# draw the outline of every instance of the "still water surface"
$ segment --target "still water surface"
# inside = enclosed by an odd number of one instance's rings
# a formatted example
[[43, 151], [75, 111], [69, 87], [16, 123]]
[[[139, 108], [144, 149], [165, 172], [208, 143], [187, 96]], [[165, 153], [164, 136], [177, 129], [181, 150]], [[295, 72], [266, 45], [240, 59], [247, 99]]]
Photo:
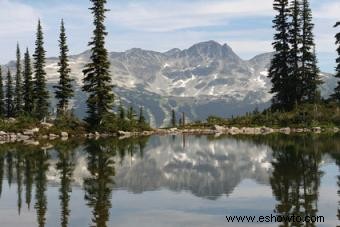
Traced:
[[[0, 227], [67, 226], [74, 227], [94, 226], [137, 227], [182, 227], [245, 226], [336, 226], [340, 223], [338, 219], [340, 180], [340, 136], [313, 135], [297, 136], [284, 136], [272, 135], [257, 137], [226, 137], [216, 138], [212, 136], [170, 136], [120, 140], [115, 139], [83, 142], [58, 142], [51, 148], [40, 148], [21, 145], [0, 145]], [[269, 214], [302, 215], [323, 215], [326, 223], [305, 224], [291, 223], [274, 223], [262, 224], [251, 223], [235, 224], [227, 223], [225, 215], [271, 215]]]

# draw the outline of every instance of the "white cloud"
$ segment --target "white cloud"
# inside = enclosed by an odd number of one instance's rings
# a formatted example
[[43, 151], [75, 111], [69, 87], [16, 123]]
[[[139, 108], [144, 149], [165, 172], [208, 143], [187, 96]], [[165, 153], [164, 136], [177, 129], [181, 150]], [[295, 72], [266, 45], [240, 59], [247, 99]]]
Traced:
[[242, 0], [220, 1], [216, 0], [210, 1], [204, 1], [184, 2], [178, 1], [166, 2], [152, 2], [152, 4], [138, 3], [129, 4], [118, 7], [113, 5], [109, 15], [110, 21], [116, 24], [130, 28], [130, 29], [153, 32], [162, 32], [197, 27], [226, 24], [226, 20], [233, 18], [255, 16], [268, 16], [272, 15], [272, 0]]
[[340, 2], [325, 2], [327, 3], [323, 5], [318, 9], [316, 10], [315, 14], [314, 14], [316, 18], [326, 19], [330, 19], [334, 21], [334, 25], [335, 23], [335, 22], [340, 20], [340, 14], [339, 16], [340, 8]]
[[7, 37], [26, 32], [34, 31], [35, 30], [37, 18], [39, 18], [38, 12], [31, 7], [27, 5], [18, 3], [13, 1], [5, 0], [0, 0], [0, 34], [1, 38]]
[[236, 53], [248, 55], [248, 54], [255, 53], [259, 54], [262, 53], [269, 52], [273, 51], [271, 43], [273, 41], [267, 40], [269, 41], [263, 40], [265, 41], [243, 40], [241, 41], [229, 41], [228, 43], [233, 49]]

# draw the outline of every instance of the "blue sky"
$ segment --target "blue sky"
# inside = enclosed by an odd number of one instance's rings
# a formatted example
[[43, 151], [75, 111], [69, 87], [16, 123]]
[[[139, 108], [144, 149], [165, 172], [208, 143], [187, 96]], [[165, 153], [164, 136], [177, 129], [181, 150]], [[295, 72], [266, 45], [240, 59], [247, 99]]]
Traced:
[[[215, 40], [221, 43], [228, 43], [242, 58], [247, 59], [264, 52], [272, 51], [271, 45], [273, 33], [272, 24], [274, 13], [272, 9], [272, 0], [123, 0], [108, 0], [107, 7], [111, 10], [107, 15], [106, 23], [109, 34], [107, 38], [107, 48], [111, 51], [122, 51], [136, 47], [159, 51], [165, 51], [175, 47], [183, 49], [189, 47], [195, 43], [210, 40]], [[41, 17], [45, 35], [45, 43], [48, 56], [58, 56], [58, 36], [60, 19], [64, 18], [66, 25], [70, 50], [71, 54], [77, 54], [85, 51], [92, 31], [92, 19], [88, 9], [90, 5], [90, 0], [0, 0], [0, 63], [3, 64], [15, 58], [15, 48], [17, 40], [23, 48], [27, 47], [33, 52], [37, 19]], [[334, 72], [336, 52], [335, 54], [334, 34], [338, 31], [332, 27], [340, 18], [340, 0], [311, 0], [314, 17], [316, 42], [319, 64], [322, 70], [328, 72]]]

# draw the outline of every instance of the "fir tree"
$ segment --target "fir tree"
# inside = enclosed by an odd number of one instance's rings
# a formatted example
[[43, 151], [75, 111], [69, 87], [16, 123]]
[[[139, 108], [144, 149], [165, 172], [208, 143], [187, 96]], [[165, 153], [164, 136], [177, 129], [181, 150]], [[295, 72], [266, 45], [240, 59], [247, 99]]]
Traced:
[[[301, 16], [301, 4], [300, 0], [293, 0], [291, 4], [290, 11], [290, 15], [291, 19], [289, 33], [289, 39], [290, 49], [288, 62], [290, 67], [290, 76], [292, 88], [291, 89], [291, 93], [292, 97], [291, 101], [297, 104], [301, 102], [302, 94], [301, 95], [302, 87], [302, 82], [300, 69], [301, 55], [300, 46], [302, 41], [301, 32], [302, 25]], [[294, 103], [290, 103], [291, 107]]]
[[143, 111], [143, 107], [140, 107], [139, 116], [138, 123], [141, 124], [145, 124], [146, 120], [145, 122], [145, 119]]
[[315, 52], [315, 47], [313, 31], [314, 25], [312, 22], [312, 14], [308, 0], [302, 0], [302, 13], [301, 11], [302, 18], [302, 39], [301, 54], [302, 52], [301, 61], [301, 74], [303, 83], [302, 92], [302, 96], [303, 100], [309, 102], [313, 103], [317, 101], [318, 93], [318, 87], [322, 82], [319, 76], [319, 69], [317, 66], [317, 60]]
[[[340, 32], [338, 33], [337, 33], [335, 37], [336, 39], [337, 50], [336, 50], [338, 54], [338, 58], [336, 60], [337, 65], [336, 68], [336, 73], [335, 77], [339, 79], [340, 79]], [[332, 97], [334, 99], [340, 103], [340, 81], [338, 81], [338, 84]], [[334, 27], [340, 27], [340, 22], [337, 22]]]
[[132, 106], [130, 106], [127, 112], [127, 117], [130, 122], [133, 122], [135, 120], [136, 116], [135, 112]]
[[88, 111], [87, 109], [88, 116], [85, 120], [92, 126], [98, 126], [105, 115], [111, 111], [114, 98], [112, 91], [111, 78], [109, 70], [110, 64], [108, 60], [108, 53], [105, 47], [105, 37], [107, 34], [104, 23], [105, 17], [105, 12], [109, 11], [105, 8], [106, 0], [90, 0], [94, 4], [90, 9], [94, 17], [94, 23], [95, 28], [93, 32], [93, 39], [89, 42], [89, 46], [91, 46], [91, 62], [86, 65], [83, 71], [84, 75], [84, 83], [83, 90], [89, 94], [87, 101]]
[[0, 118], [4, 117], [6, 115], [6, 111], [4, 99], [4, 92], [3, 85], [2, 72], [1, 65], [0, 67]]
[[15, 85], [15, 89], [14, 106], [15, 104], [14, 115], [16, 116], [20, 115], [22, 112], [22, 102], [23, 104], [22, 95], [22, 77], [21, 60], [21, 56], [19, 44], [17, 44], [16, 57], [16, 70]]
[[289, 83], [289, 66], [288, 62], [289, 50], [289, 30], [288, 17], [289, 15], [288, 0], [275, 0], [273, 7], [278, 13], [273, 21], [274, 24], [273, 27], [276, 31], [274, 38], [273, 46], [275, 51], [274, 57], [273, 57], [269, 71], [269, 77], [273, 85], [271, 91], [274, 95], [272, 102], [272, 108], [277, 109], [289, 109], [290, 107], [291, 99]]
[[120, 104], [118, 110], [119, 118], [122, 120], [126, 119], [125, 118], [125, 110], [121, 101], [120, 100]]
[[12, 78], [10, 70], [8, 68], [7, 78], [6, 101], [6, 106], [7, 116], [8, 118], [13, 117], [14, 117], [14, 112], [13, 95], [13, 91]]
[[28, 49], [27, 47], [24, 59], [24, 69], [23, 74], [24, 78], [23, 89], [23, 98], [24, 104], [23, 109], [26, 114], [31, 114], [33, 110], [34, 106], [34, 93], [32, 73], [30, 55]]
[[67, 43], [66, 44], [67, 39], [65, 31], [64, 22], [63, 20], [61, 21], [60, 36], [59, 41], [60, 53], [58, 66], [60, 67], [58, 71], [60, 75], [59, 85], [53, 87], [56, 89], [55, 94], [55, 96], [58, 101], [57, 107], [58, 113], [59, 114], [65, 114], [69, 106], [69, 101], [73, 96], [74, 93], [72, 88], [72, 84], [71, 84], [73, 80], [70, 78], [70, 74], [71, 70], [69, 67], [68, 52], [68, 48]]
[[171, 125], [172, 127], [176, 127], [176, 115], [175, 110], [172, 110], [171, 115]]
[[49, 96], [48, 91], [46, 87], [46, 73], [44, 68], [46, 59], [45, 58], [45, 54], [46, 52], [44, 48], [43, 34], [41, 24], [39, 19], [38, 24], [35, 46], [36, 44], [35, 52], [33, 56], [34, 58], [34, 66], [35, 84], [34, 88], [35, 102], [35, 106], [34, 110], [35, 114], [36, 117], [41, 120], [47, 117], [48, 113], [49, 105], [49, 100], [48, 102]]

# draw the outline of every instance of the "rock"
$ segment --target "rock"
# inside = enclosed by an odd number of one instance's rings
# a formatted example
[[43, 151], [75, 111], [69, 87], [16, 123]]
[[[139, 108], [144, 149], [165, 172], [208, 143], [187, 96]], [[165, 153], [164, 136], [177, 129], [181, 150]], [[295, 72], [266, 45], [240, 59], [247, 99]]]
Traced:
[[151, 131], [143, 131], [142, 134], [144, 136], [149, 136], [153, 134], [153, 132]]
[[278, 131], [281, 133], [288, 134], [290, 134], [291, 130], [288, 126], [287, 128], [282, 128]]
[[297, 133], [301, 133], [305, 131], [304, 130], [300, 128], [295, 129], [293, 131]]
[[240, 132], [241, 132], [239, 128], [235, 127], [233, 127], [229, 129], [229, 133], [234, 135], [235, 134], [240, 134]]
[[50, 128], [54, 125], [53, 124], [45, 122], [42, 122], [41, 125], [42, 126], [45, 128]]
[[222, 133], [226, 131], [226, 128], [222, 126], [216, 125], [214, 125], [213, 130], [218, 131], [216, 132]]
[[6, 136], [8, 134], [6, 132], [2, 131], [0, 131], [0, 136]]
[[33, 131], [31, 132], [38, 133], [40, 129], [38, 128], [34, 128], [30, 130]]
[[31, 130], [24, 130], [23, 133], [24, 135], [33, 136], [34, 136], [35, 131]]
[[40, 144], [39, 141], [30, 140], [26, 140], [25, 139], [24, 144], [28, 145], [32, 145], [36, 146]]
[[274, 132], [274, 130], [270, 128], [266, 127], [261, 127], [260, 130], [262, 134], [269, 134]]
[[336, 127], [333, 129], [334, 133], [338, 133], [340, 131], [339, 128]]
[[118, 134], [120, 137], [120, 139], [125, 138], [131, 137], [133, 134], [131, 132], [119, 131]]
[[64, 138], [68, 138], [69, 136], [67, 132], [61, 132], [61, 137]]
[[18, 133], [17, 136], [17, 140], [23, 141], [31, 139], [30, 138], [30, 136], [21, 134], [22, 133]]
[[322, 130], [321, 127], [313, 127], [312, 130], [313, 133], [321, 133]]
[[15, 123], [17, 120], [14, 118], [9, 118], [5, 120], [7, 123]]
[[177, 132], [179, 130], [176, 128], [171, 128], [168, 130], [172, 133]]
[[57, 138], [59, 138], [59, 136], [55, 134], [51, 134], [53, 133], [49, 134], [49, 139], [53, 140]]
[[99, 132], [95, 132], [95, 136], [96, 138], [100, 137], [100, 133]]

